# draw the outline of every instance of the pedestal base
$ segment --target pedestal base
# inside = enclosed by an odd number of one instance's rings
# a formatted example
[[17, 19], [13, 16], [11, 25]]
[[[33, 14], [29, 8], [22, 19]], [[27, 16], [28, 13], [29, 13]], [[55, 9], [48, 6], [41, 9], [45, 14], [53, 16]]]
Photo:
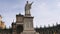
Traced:
[[22, 34], [40, 34], [36, 32], [31, 30], [32, 31], [28, 31], [26, 30], [21, 33]]
[[17, 34], [17, 32], [15, 31], [13, 31], [12, 34]]

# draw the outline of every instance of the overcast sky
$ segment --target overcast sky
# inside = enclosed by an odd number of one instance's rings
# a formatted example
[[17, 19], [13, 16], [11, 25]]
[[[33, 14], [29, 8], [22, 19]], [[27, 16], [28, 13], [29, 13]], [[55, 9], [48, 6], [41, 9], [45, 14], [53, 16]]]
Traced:
[[[49, 23], [51, 27], [54, 23], [55, 26], [57, 21], [59, 25], [60, 23], [60, 0], [28, 0], [31, 4], [32, 1], [33, 3], [31, 11], [32, 16], [34, 16], [34, 27], [38, 26], [38, 27], [42, 26], [42, 28], [45, 24], [47, 27]], [[22, 13], [20, 14], [24, 14], [24, 7], [26, 3], [27, 0], [4, 0], [0, 0], [0, 14], [2, 15], [3, 19], [3, 20], [5, 23], [7, 27], [11, 26], [12, 21], [13, 23], [13, 18], [15, 22], [17, 20], [15, 19], [16, 17], [15, 18], [16, 14]]]

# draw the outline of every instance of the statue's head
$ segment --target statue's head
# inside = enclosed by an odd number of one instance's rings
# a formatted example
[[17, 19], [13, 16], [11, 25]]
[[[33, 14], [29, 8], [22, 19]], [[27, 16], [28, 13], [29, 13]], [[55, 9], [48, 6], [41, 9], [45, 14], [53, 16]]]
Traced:
[[28, 4], [28, 1], [27, 2]]

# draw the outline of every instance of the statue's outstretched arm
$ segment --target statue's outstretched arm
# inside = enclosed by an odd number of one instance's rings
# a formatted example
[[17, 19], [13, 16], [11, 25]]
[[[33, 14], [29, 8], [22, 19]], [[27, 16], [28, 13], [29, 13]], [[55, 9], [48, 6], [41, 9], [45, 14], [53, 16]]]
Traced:
[[31, 6], [33, 3], [32, 1]]

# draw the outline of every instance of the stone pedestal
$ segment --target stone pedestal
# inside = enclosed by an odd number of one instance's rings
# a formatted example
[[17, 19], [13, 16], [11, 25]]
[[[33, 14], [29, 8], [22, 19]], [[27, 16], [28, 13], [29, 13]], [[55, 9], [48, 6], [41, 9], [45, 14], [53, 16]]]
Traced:
[[40, 34], [34, 31], [29, 31], [31, 30], [27, 31], [26, 30], [21, 33], [22, 34]]
[[33, 25], [33, 18], [35, 17], [29, 16], [24, 16], [24, 29], [22, 33], [20, 34], [40, 34], [36, 32], [35, 31]]
[[24, 31], [20, 34], [40, 34], [34, 31]]
[[12, 33], [13, 34], [17, 34], [15, 29]]
[[24, 16], [24, 30], [34, 30], [33, 25], [33, 17], [29, 16]]

